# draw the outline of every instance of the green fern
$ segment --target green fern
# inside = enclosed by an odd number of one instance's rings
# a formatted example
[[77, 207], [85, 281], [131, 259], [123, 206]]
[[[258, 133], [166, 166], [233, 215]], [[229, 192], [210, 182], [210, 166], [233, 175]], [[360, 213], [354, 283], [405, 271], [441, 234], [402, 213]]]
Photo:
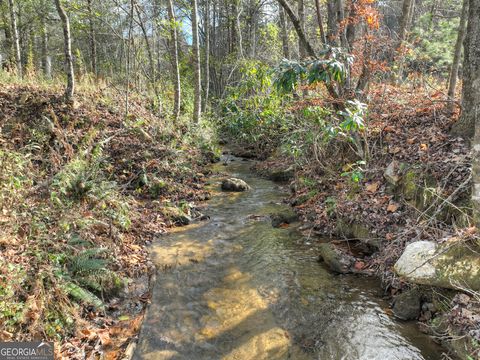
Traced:
[[75, 300], [79, 302], [91, 305], [98, 309], [104, 309], [105, 305], [102, 300], [95, 295], [91, 292], [72, 282], [67, 282], [62, 285], [62, 289]]
[[106, 248], [92, 248], [81, 251], [80, 253], [70, 257], [68, 264], [68, 270], [74, 280], [79, 284], [88, 289], [102, 294], [114, 292], [123, 287], [123, 281], [116, 273], [107, 268], [109, 261], [106, 257]]

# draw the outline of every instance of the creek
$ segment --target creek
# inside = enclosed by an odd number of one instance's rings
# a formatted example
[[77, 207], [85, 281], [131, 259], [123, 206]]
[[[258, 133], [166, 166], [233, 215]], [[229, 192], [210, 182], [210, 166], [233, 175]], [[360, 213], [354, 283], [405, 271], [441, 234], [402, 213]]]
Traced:
[[214, 165], [214, 170], [245, 180], [253, 189], [243, 193], [220, 192], [220, 177], [216, 176], [211, 179], [212, 197], [204, 213], [209, 216], [208, 220], [189, 224], [159, 238], [151, 247], [152, 258], [158, 268], [151, 303], [147, 311], [134, 359], [183, 360], [279, 360], [283, 359], [360, 360], [387, 360], [440, 359], [442, 351], [428, 336], [420, 332], [415, 323], [398, 321], [388, 314], [389, 303], [382, 299], [383, 292], [377, 280], [357, 275], [335, 275], [318, 262], [318, 254], [295, 224], [279, 228], [273, 228], [268, 216], [286, 209], [288, 205], [282, 203], [287, 191], [271, 181], [258, 177], [250, 171], [253, 162], [232, 157], [226, 166], [221, 163]]

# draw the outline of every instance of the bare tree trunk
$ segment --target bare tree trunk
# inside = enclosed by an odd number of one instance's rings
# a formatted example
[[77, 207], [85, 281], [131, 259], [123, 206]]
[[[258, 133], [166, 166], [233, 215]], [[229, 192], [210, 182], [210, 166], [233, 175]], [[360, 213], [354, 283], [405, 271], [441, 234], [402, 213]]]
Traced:
[[411, 15], [413, 7], [414, 0], [405, 0], [403, 1], [402, 12], [402, 16], [400, 22], [399, 37], [398, 42], [396, 48], [398, 49], [406, 39], [408, 31], [409, 31]]
[[463, 130], [463, 136], [471, 136], [472, 132], [474, 133], [472, 145], [473, 152], [472, 157], [472, 168], [473, 184], [472, 199], [474, 211], [474, 217], [475, 223], [478, 227], [480, 223], [480, 0], [469, 0], [468, 22], [464, 47], [464, 63], [463, 67], [464, 71], [462, 92], [463, 96], [463, 110], [461, 120], [462, 125], [456, 130]]
[[480, 201], [480, 122], [480, 0], [469, 0], [468, 16], [466, 34], [464, 44], [463, 76], [462, 97], [462, 114], [460, 119], [454, 126], [452, 130], [453, 135], [461, 136], [467, 139], [474, 137], [473, 144], [474, 151], [473, 158], [476, 162], [473, 169], [476, 177], [474, 179], [477, 187], [474, 191], [478, 197], [477, 201]]
[[199, 45], [198, 17], [198, 11], [197, 0], [192, 0], [192, 47], [194, 67], [194, 108], [193, 119], [195, 123], [199, 122], [201, 115], [201, 65]]
[[[304, 0], [297, 0], [298, 12], [299, 23], [303, 33], [305, 33], [305, 7]], [[298, 48], [299, 58], [303, 60], [306, 56], [306, 52], [305, 47], [302, 40], [299, 37], [298, 42]]]
[[343, 0], [336, 0], [336, 11], [337, 13], [336, 18], [338, 25], [337, 24], [338, 34], [340, 39], [340, 43], [342, 47], [348, 49], [348, 41], [347, 43], [345, 24], [344, 25], [345, 15], [344, 4]]
[[288, 4], [287, 0], [277, 0], [284, 9], [289, 17], [295, 29], [300, 40], [303, 44], [308, 55], [316, 59], [315, 51], [310, 43], [307, 39], [305, 34], [301, 26], [300, 21], [293, 11], [289, 4]]
[[65, 97], [67, 101], [72, 101], [73, 99], [75, 87], [75, 82], [73, 60], [72, 52], [71, 47], [71, 42], [70, 25], [68, 17], [66, 13], [61, 4], [61, 0], [55, 0], [55, 3], [57, 10], [62, 22], [64, 37], [64, 42], [65, 62], [67, 78], [67, 86], [65, 92]]
[[21, 54], [19, 36], [17, 22], [17, 16], [15, 12], [15, 5], [14, 0], [8, 0], [9, 6], [11, 26], [15, 59], [17, 71], [17, 74], [21, 79], [23, 75], [22, 69]]
[[336, 6], [336, 1], [334, 0], [327, 0], [327, 40], [330, 45], [336, 46], [337, 44], [337, 38], [336, 40], [338, 29], [337, 17]]
[[95, 32], [94, 19], [93, 20], [94, 15], [92, 7], [92, 0], [87, 0], [87, 8], [89, 20], [89, 36], [90, 48], [91, 64], [91, 68], [93, 75], [94, 73], [95, 79], [98, 75], [97, 62], [97, 52]]
[[356, 9], [356, 0], [349, 0], [349, 5], [348, 18], [349, 20], [346, 29], [346, 38], [349, 50], [350, 49], [352, 49], [355, 40], [356, 32], [356, 26], [354, 21], [351, 21], [351, 19], [355, 19], [357, 10]]
[[126, 75], [125, 103], [125, 117], [127, 117], [129, 113], [129, 101], [130, 79], [130, 57], [131, 49], [133, 24], [134, 10], [134, 0], [130, 1], [129, 23], [127, 43], [126, 55], [125, 59], [126, 63], [125, 67]]
[[156, 99], [159, 100], [160, 97], [158, 91], [156, 81], [156, 69], [152, 50], [147, 30], [141, 16], [141, 13], [138, 5], [135, 0], [133, 2], [133, 3], [138, 20], [138, 23], [141, 28], [144, 39], [148, 57], [150, 70], [150, 82], [155, 94]]
[[286, 23], [285, 14], [284, 10], [282, 6], [279, 6], [279, 10], [280, 24], [281, 32], [282, 44], [283, 54], [284, 58], [289, 59], [290, 57], [287, 28]]
[[238, 47], [239, 56], [242, 60], [244, 57], [243, 46], [242, 41], [243, 43], [242, 36], [242, 32], [240, 19], [242, 11], [243, 11], [242, 0], [237, 0], [238, 2], [236, 8], [236, 28]]
[[46, 23], [45, 16], [42, 16], [41, 21], [42, 30], [41, 39], [41, 60], [42, 70], [44, 78], [49, 79], [51, 77], [49, 61], [48, 54], [48, 36]]
[[205, 0], [205, 48], [204, 81], [204, 89], [203, 104], [202, 108], [205, 113], [208, 105], [209, 92], [210, 80], [210, 62], [209, 64], [210, 58], [210, 0]]
[[451, 100], [449, 107], [450, 112], [453, 112], [455, 106], [454, 101], [457, 80], [460, 61], [461, 59], [462, 45], [465, 38], [465, 33], [466, 23], [468, 12], [468, 0], [463, 0], [463, 2], [459, 26], [452, 65], [449, 79], [448, 96], [449, 100]]
[[321, 40], [322, 44], [326, 44], [327, 42], [325, 33], [323, 25], [322, 17], [321, 12], [321, 5], [320, 0], [315, 0], [316, 12], [318, 25], [320, 33]]
[[174, 119], [177, 121], [180, 115], [181, 93], [181, 88], [179, 67], [178, 54], [178, 45], [177, 30], [176, 19], [174, 11], [173, 4], [172, 0], [167, 0], [168, 8], [168, 12], [170, 32], [171, 42], [170, 50], [171, 52], [171, 58], [173, 69], [174, 84], [175, 88], [174, 97]]

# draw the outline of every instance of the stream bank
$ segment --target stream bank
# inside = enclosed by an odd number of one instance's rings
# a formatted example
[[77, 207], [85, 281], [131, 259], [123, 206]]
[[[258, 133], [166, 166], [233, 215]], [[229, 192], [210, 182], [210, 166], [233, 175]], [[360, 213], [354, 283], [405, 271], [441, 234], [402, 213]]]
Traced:
[[418, 331], [414, 324], [395, 320], [390, 314], [388, 303], [382, 299], [383, 292], [377, 280], [359, 275], [336, 275], [318, 262], [318, 255], [312, 239], [307, 238], [300, 232], [300, 223], [282, 224], [278, 227], [272, 227], [271, 215], [285, 212], [289, 208], [282, 201], [287, 194], [286, 189], [250, 172], [252, 162], [230, 157], [227, 165], [217, 164], [214, 169], [242, 179], [251, 186], [251, 190], [240, 193], [220, 192], [221, 177], [211, 179], [211, 191], [213, 195], [204, 212], [209, 220], [198, 221], [161, 237], [152, 244], [151, 251], [153, 261], [159, 269], [150, 306], [147, 311], [134, 358], [139, 359], [392, 359], [440, 359], [441, 350], [428, 336]]

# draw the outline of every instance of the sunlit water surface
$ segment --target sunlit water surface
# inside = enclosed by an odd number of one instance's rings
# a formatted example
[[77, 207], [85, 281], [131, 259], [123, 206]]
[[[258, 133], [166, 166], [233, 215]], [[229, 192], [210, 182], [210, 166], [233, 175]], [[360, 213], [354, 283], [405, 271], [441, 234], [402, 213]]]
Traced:
[[396, 321], [385, 312], [389, 305], [381, 299], [382, 292], [375, 280], [357, 276], [341, 276], [332, 274], [317, 262], [317, 255], [294, 225], [287, 228], [273, 228], [268, 220], [261, 216], [277, 212], [288, 206], [281, 203], [286, 194], [276, 184], [256, 176], [248, 170], [252, 163], [236, 159], [227, 166], [216, 165], [216, 169], [246, 180], [253, 189], [245, 193], [223, 193], [219, 191], [219, 179], [212, 178], [213, 197], [206, 212], [211, 219], [187, 226], [159, 239], [152, 247], [152, 256], [159, 269], [157, 276], [151, 305], [148, 310], [134, 359], [203, 360], [226, 359], [232, 360], [329, 359], [361, 360], [420, 359], [436, 360], [441, 358], [441, 351], [429, 337], [419, 332], [415, 324]]

